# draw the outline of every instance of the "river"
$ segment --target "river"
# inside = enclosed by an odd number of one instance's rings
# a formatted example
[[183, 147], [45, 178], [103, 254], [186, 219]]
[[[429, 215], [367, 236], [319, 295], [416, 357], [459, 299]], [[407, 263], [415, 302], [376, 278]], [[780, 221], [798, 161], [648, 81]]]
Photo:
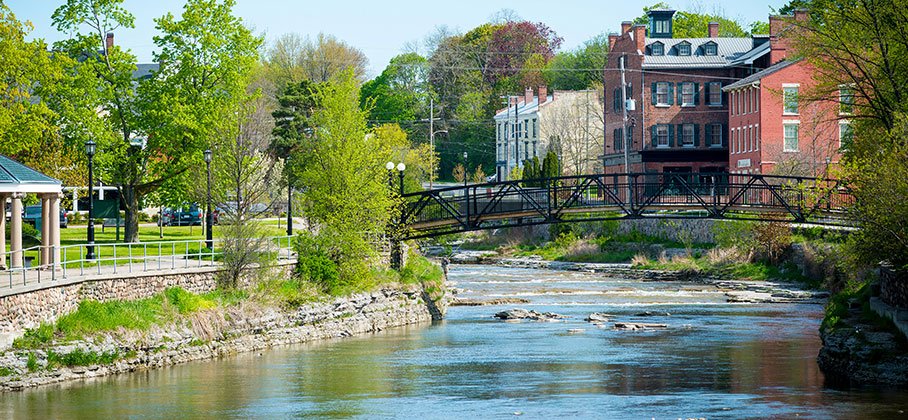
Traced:
[[[515, 418], [697, 418], [898, 418], [908, 409], [908, 391], [838, 390], [827, 387], [815, 361], [820, 345], [817, 331], [823, 308], [815, 304], [726, 304], [725, 297], [711, 286], [616, 279], [597, 274], [467, 265], [451, 267], [450, 279], [466, 298], [519, 297], [530, 299], [530, 304], [511, 305], [570, 316], [563, 322], [502, 322], [491, 317], [503, 306], [450, 307], [446, 321], [431, 325], [401, 328], [369, 336], [306, 344], [147, 371], [0, 395], [0, 416], [7, 418], [279, 418], [298, 417]], [[617, 320], [666, 323], [666, 330], [624, 331], [598, 327], [583, 321], [590, 312], [608, 312]], [[636, 317], [645, 310], [667, 312], [668, 316]]]

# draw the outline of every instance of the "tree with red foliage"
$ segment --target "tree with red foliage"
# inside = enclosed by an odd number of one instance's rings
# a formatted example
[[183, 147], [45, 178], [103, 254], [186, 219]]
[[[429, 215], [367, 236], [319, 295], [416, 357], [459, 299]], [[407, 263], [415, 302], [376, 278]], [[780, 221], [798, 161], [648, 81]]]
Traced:
[[492, 35], [487, 51], [489, 72], [486, 73], [487, 81], [494, 84], [505, 78], [512, 77], [523, 72], [531, 75], [533, 70], [541, 72], [542, 68], [536, 69], [524, 69], [529, 58], [539, 55], [547, 62], [551, 59], [563, 41], [553, 30], [541, 22], [535, 23], [523, 21], [521, 22], [508, 22], [500, 26]]

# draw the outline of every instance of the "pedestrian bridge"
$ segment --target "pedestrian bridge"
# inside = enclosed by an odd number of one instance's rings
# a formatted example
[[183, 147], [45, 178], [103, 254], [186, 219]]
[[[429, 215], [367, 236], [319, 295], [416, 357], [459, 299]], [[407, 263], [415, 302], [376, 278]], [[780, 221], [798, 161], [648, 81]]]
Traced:
[[842, 181], [832, 179], [749, 174], [705, 173], [632, 173], [615, 175], [585, 175], [529, 180], [496, 182], [446, 188], [403, 194], [404, 208], [400, 219], [404, 238], [413, 239], [476, 230], [544, 224], [607, 220], [661, 218], [666, 219], [728, 219], [762, 221], [780, 221], [827, 226], [855, 226], [846, 211], [854, 198]]

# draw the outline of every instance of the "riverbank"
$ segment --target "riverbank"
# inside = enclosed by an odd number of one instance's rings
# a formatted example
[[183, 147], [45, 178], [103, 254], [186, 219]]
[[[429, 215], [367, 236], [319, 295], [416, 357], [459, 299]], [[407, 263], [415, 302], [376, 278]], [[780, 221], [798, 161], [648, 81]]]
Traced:
[[12, 349], [0, 356], [0, 391], [14, 391], [51, 384], [156, 368], [239, 353], [257, 351], [276, 346], [371, 333], [405, 325], [426, 323], [443, 318], [446, 307], [444, 292], [435, 285], [385, 285], [375, 291], [304, 304], [293, 310], [246, 300], [226, 307], [199, 310], [187, 317], [167, 325], [154, 325], [143, 331], [122, 329], [37, 349]]

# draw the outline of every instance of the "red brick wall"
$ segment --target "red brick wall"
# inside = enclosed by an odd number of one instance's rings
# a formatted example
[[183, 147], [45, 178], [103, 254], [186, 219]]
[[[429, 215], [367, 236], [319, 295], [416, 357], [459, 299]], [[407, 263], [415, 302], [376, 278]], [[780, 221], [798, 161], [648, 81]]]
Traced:
[[[671, 124], [676, 131], [677, 124], [697, 124], [699, 128], [698, 146], [692, 150], [699, 151], [710, 150], [704, 124], [717, 123], [728, 125], [727, 105], [717, 106], [708, 106], [706, 82], [721, 81], [728, 85], [728, 78], [733, 76], [732, 72], [726, 69], [673, 71], [669, 70], [642, 71], [645, 26], [637, 25], [618, 37], [609, 53], [604, 76], [605, 114], [604, 147], [603, 153], [606, 160], [605, 173], [624, 173], [623, 151], [614, 149], [614, 129], [623, 127], [622, 112], [615, 110], [613, 104], [614, 92], [620, 85], [619, 59], [623, 55], [627, 57], [625, 79], [632, 87], [632, 98], [636, 100], [636, 110], [627, 114], [632, 126], [633, 143], [630, 149], [633, 161], [641, 161], [639, 152], [653, 150], [651, 139], [651, 127], [656, 124]], [[632, 171], [659, 170], [664, 166], [688, 166], [697, 171], [701, 166], [716, 167], [727, 167], [727, 159], [723, 156], [721, 160], [706, 161], [694, 151], [689, 161], [666, 163], [651, 162], [646, 164], [638, 163], [630, 165]], [[673, 87], [674, 104], [667, 107], [652, 105], [652, 86], [653, 82], [671, 82]], [[694, 107], [683, 107], [678, 104], [679, 82], [693, 82], [698, 84], [699, 100]], [[666, 149], [661, 147], [657, 150], [676, 150], [687, 154], [693, 148], [680, 146], [680, 139], [676, 139], [676, 146]]]
[[[816, 83], [813, 79], [814, 72], [806, 62], [799, 62], [767, 76], [761, 81], [760, 92], [760, 151], [745, 156], [752, 158], [755, 167], [758, 163], [762, 173], [767, 173], [777, 170], [789, 173], [792, 169], [803, 175], [825, 175], [827, 171], [826, 158], [830, 158], [832, 167], [837, 165], [841, 157], [839, 153], [839, 105], [837, 96], [820, 101], [804, 101], [805, 97], [809, 96]], [[782, 90], [784, 84], [798, 84], [801, 100], [797, 115], [783, 115]], [[784, 152], [784, 138], [783, 125], [785, 121], [799, 121], [799, 146], [797, 152]], [[735, 161], [735, 155], [730, 155], [730, 160]]]

